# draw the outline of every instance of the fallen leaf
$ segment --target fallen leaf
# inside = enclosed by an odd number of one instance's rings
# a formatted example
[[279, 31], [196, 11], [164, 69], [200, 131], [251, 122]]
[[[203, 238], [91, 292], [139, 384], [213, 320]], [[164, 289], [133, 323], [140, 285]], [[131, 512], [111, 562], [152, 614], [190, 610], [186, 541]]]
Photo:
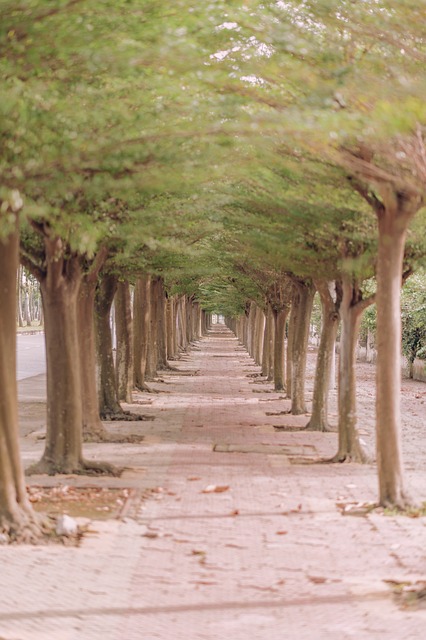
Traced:
[[191, 476], [187, 478], [187, 481], [196, 481], [202, 479], [198, 476]]
[[284, 530], [280, 530], [276, 532], [276, 535], [284, 535], [288, 533], [288, 531]]
[[236, 544], [231, 543], [227, 543], [226, 545], [225, 543], [225, 547], [233, 548], [238, 549], [245, 549], [246, 547]]
[[308, 579], [315, 584], [322, 584], [326, 582], [327, 582], [327, 578], [319, 576], [311, 576], [307, 575]]
[[221, 486], [217, 485], [209, 485], [201, 492], [204, 493], [221, 493], [229, 490], [229, 485], [225, 485]]

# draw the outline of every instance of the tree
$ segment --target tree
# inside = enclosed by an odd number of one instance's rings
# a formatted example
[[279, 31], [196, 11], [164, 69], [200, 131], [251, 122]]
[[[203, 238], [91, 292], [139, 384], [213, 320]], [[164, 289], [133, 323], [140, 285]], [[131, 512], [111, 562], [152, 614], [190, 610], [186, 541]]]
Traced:
[[2, 192], [0, 211], [0, 288], [2, 299], [0, 310], [0, 386], [1, 390], [0, 401], [0, 532], [11, 541], [17, 540], [34, 543], [41, 535], [45, 524], [41, 518], [35, 514], [28, 499], [19, 450], [16, 372], [16, 275], [19, 264], [19, 248], [18, 217], [23, 204], [22, 197], [18, 191]]
[[405, 284], [402, 291], [402, 350], [408, 361], [410, 378], [413, 377], [414, 362], [416, 358], [420, 356], [424, 357], [426, 350], [426, 297], [425, 276], [423, 272], [419, 272], [410, 277]]

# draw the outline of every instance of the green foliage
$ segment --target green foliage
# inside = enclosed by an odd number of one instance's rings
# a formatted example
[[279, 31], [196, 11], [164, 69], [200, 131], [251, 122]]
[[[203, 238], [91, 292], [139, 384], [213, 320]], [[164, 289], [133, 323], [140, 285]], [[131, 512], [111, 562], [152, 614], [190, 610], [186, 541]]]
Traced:
[[420, 271], [409, 278], [403, 288], [402, 293], [402, 351], [411, 364], [417, 356], [425, 358], [426, 354], [426, 275], [424, 271]]
[[[264, 305], [267, 289], [287, 275], [332, 279], [347, 271], [360, 281], [373, 275], [376, 247], [375, 219], [370, 206], [348, 180], [348, 161], [361, 145], [371, 151], [379, 168], [411, 188], [424, 192], [425, 177], [420, 153], [426, 122], [423, 71], [425, 59], [423, 30], [418, 2], [389, 0], [374, 3], [327, 0], [282, 3], [240, 0], [197, 3], [181, 0], [170, 4], [147, 0], [51, 0], [3, 0], [0, 7], [0, 78], [2, 94], [0, 105], [0, 176], [3, 202], [17, 190], [25, 201], [24, 251], [42, 248], [32, 229], [40, 223], [62, 238], [67, 249], [92, 258], [102, 244], [110, 246], [110, 266], [131, 279], [143, 270], [163, 275], [171, 291], [197, 296], [206, 309], [238, 314], [250, 299]], [[410, 266], [417, 268], [424, 258], [424, 212], [410, 231]], [[10, 228], [11, 212], [5, 204], [0, 219], [0, 233]], [[379, 197], [372, 181], [367, 180], [367, 197]]]

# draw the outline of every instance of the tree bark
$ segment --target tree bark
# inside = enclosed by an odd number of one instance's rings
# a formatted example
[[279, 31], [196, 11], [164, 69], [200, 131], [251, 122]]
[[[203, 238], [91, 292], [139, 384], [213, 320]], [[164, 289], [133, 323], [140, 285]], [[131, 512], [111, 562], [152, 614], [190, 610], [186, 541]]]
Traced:
[[19, 328], [24, 326], [24, 322], [22, 310], [22, 303], [23, 283], [22, 285], [23, 279], [23, 267], [21, 264], [19, 267], [19, 276], [17, 280], [17, 316], [18, 324]]
[[274, 330], [275, 341], [274, 344], [274, 364], [273, 368], [274, 374], [274, 388], [277, 392], [285, 389], [285, 380], [286, 376], [285, 367], [285, 330], [286, 322], [289, 312], [288, 306], [278, 310], [273, 308]]
[[85, 468], [82, 456], [82, 417], [81, 384], [77, 322], [77, 298], [82, 277], [79, 261], [76, 255], [64, 258], [64, 247], [60, 238], [45, 235], [44, 239], [46, 259], [46, 272], [40, 283], [44, 310], [47, 378], [47, 426], [45, 450], [40, 462], [30, 468], [28, 473], [47, 473], [51, 475], [58, 473], [81, 473]]
[[33, 510], [27, 496], [25, 481], [19, 449], [18, 409], [16, 375], [16, 306], [17, 302], [16, 279], [19, 263], [19, 239], [16, 219], [16, 228], [4, 239], [0, 240], [0, 293], [1, 297], [0, 314], [0, 532], [6, 535], [9, 541], [35, 542], [42, 533], [42, 521]]
[[177, 354], [176, 343], [176, 330], [175, 307], [175, 300], [174, 296], [168, 295], [166, 303], [166, 325], [167, 347], [167, 357], [170, 361], [176, 359]]
[[250, 302], [250, 308], [248, 318], [248, 351], [250, 356], [254, 359], [255, 345], [255, 322], [256, 306], [254, 302]]
[[296, 415], [306, 413], [307, 410], [305, 402], [305, 383], [307, 352], [308, 344], [310, 321], [315, 290], [314, 286], [310, 283], [304, 282], [297, 282], [295, 294], [293, 302], [296, 318], [294, 329], [292, 348], [292, 373], [291, 396], [291, 414]]
[[262, 363], [263, 339], [264, 335], [265, 317], [263, 310], [258, 306], [256, 306], [255, 319], [254, 351], [254, 357], [256, 364], [261, 365]]
[[157, 325], [158, 347], [158, 370], [166, 370], [170, 368], [167, 361], [167, 330], [166, 307], [166, 299], [164, 287], [162, 279], [158, 278], [154, 285], [157, 304]]
[[148, 333], [147, 354], [146, 371], [145, 375], [147, 380], [152, 380], [157, 376], [158, 362], [158, 320], [159, 308], [158, 295], [159, 291], [157, 278], [150, 278], [150, 289], [149, 293], [150, 299], [149, 329]]
[[181, 296], [177, 301], [177, 330], [178, 346], [180, 351], [186, 351], [188, 346], [187, 336], [186, 321], [186, 296]]
[[394, 191], [383, 194], [385, 209], [378, 214], [379, 236], [377, 270], [377, 292], [376, 296], [377, 310], [376, 421], [376, 444], [379, 486], [379, 501], [381, 505], [404, 507], [409, 499], [406, 494], [404, 486], [401, 435], [401, 411], [400, 407], [401, 379], [401, 335], [400, 292], [402, 280], [403, 259], [407, 227], [418, 206], [417, 199], [413, 202], [401, 200]]
[[356, 350], [360, 323], [364, 309], [373, 302], [374, 298], [362, 300], [362, 295], [359, 288], [347, 274], [342, 277], [342, 288], [343, 294], [340, 312], [342, 322], [340, 342], [340, 351], [338, 381], [338, 452], [332, 461], [342, 462], [346, 460], [360, 462], [367, 462], [368, 458], [361, 445], [357, 429], [356, 392]]
[[98, 274], [94, 276], [86, 274], [83, 278], [80, 288], [77, 305], [78, 341], [79, 347], [81, 383], [83, 439], [86, 441], [103, 441], [107, 439], [107, 433], [100, 419], [98, 393], [96, 375], [96, 357], [94, 315], [95, 294]]
[[269, 373], [270, 349], [271, 344], [270, 335], [272, 328], [271, 318], [273, 323], [272, 311], [268, 303], [266, 310], [264, 328], [263, 334], [262, 357], [262, 368], [261, 372], [263, 377], [268, 377]]
[[104, 274], [98, 284], [95, 297], [95, 319], [96, 341], [98, 376], [98, 389], [99, 411], [102, 419], [108, 419], [124, 413], [118, 400], [114, 360], [112, 346], [112, 335], [110, 321], [110, 314], [113, 301], [117, 287], [118, 280], [116, 276], [111, 274]]
[[334, 282], [335, 291], [333, 296], [330, 291], [329, 283], [322, 281], [315, 281], [315, 286], [320, 296], [322, 309], [322, 322], [320, 342], [317, 357], [315, 374], [311, 417], [305, 429], [324, 432], [330, 430], [328, 423], [328, 400], [334, 355], [336, 337], [340, 318], [339, 312], [342, 296], [341, 286], [340, 282]]
[[297, 318], [297, 313], [296, 309], [292, 304], [290, 312], [288, 327], [287, 347], [286, 362], [286, 382], [285, 386], [286, 392], [286, 398], [290, 400], [292, 396], [293, 378], [293, 351], [294, 345], [295, 325]]
[[134, 377], [133, 382], [135, 388], [141, 391], [149, 391], [145, 381], [145, 377], [149, 336], [149, 323], [151, 302], [150, 297], [150, 276], [146, 275], [139, 278], [136, 282], [135, 286], [133, 312], [133, 362], [134, 368], [133, 373]]
[[132, 403], [133, 369], [132, 328], [131, 301], [130, 290], [130, 286], [128, 282], [119, 282], [117, 288], [115, 299], [116, 325], [116, 372], [117, 380], [118, 400], [128, 403]]

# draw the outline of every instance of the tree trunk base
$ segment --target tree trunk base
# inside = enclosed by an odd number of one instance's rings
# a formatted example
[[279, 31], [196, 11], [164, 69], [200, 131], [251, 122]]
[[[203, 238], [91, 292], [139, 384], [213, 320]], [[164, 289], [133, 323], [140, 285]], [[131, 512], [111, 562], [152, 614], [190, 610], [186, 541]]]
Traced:
[[179, 372], [180, 370], [176, 367], [170, 366], [172, 365], [166, 364], [168, 365], [163, 365], [159, 367], [159, 370], [162, 371], [166, 371]]
[[314, 431], [326, 433], [337, 432], [337, 429], [331, 427], [327, 424], [322, 422], [323, 421], [316, 422], [311, 419], [307, 424], [302, 430], [307, 431]]
[[42, 458], [39, 462], [32, 465], [24, 471], [26, 475], [36, 475], [43, 474], [52, 475], [63, 474], [67, 475], [71, 474], [80, 475], [106, 475], [115, 477], [119, 477], [122, 473], [122, 469], [116, 467], [106, 462], [97, 462], [81, 459], [77, 465], [65, 464], [62, 466], [52, 461]]
[[108, 434], [103, 425], [99, 420], [99, 424], [89, 426], [87, 425], [83, 425], [83, 442], [104, 442], [108, 438]]
[[147, 415], [131, 413], [130, 411], [121, 411], [123, 412], [110, 413], [106, 413], [101, 415], [101, 419], [107, 421], [153, 421], [156, 417]]
[[362, 449], [358, 452], [337, 452], [337, 454], [330, 459], [326, 459], [321, 462], [325, 463], [350, 463], [371, 464], [374, 460]]
[[109, 442], [118, 443], [126, 443], [139, 444], [145, 440], [145, 436], [141, 435], [134, 434], [130, 434], [126, 436], [114, 436], [110, 437]]
[[5, 538], [5, 542], [12, 544], [39, 544], [45, 542], [54, 535], [54, 526], [47, 518], [35, 512], [19, 509], [18, 512], [8, 516], [0, 516], [0, 532]]
[[381, 500], [380, 501], [377, 506], [382, 507], [386, 509], [390, 509], [395, 510], [403, 514], [405, 512], [413, 512], [413, 509], [419, 508], [419, 504], [417, 506], [410, 496], [404, 492], [398, 499], [394, 500], [389, 498]]
[[130, 434], [126, 436], [118, 436], [111, 434], [105, 429], [103, 431], [89, 432], [84, 435], [84, 442], [103, 443], [114, 443], [118, 444], [125, 443], [141, 443], [146, 437], [142, 435]]
[[297, 408], [290, 410], [289, 414], [290, 413], [292, 415], [302, 415], [307, 413], [307, 408]]
[[135, 386], [135, 390], [137, 391], [155, 394], [161, 393], [157, 390], [153, 389], [150, 387], [145, 383], [141, 384], [139, 384]]

